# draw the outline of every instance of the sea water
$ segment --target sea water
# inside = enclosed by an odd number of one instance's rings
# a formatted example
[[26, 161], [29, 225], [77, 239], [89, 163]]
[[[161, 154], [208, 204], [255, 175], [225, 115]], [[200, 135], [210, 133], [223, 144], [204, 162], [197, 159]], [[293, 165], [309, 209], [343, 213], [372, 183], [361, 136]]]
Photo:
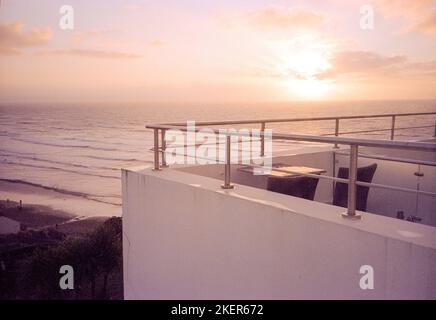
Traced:
[[[436, 101], [372, 101], [354, 102], [305, 102], [213, 105], [214, 104], [176, 105], [131, 104], [117, 105], [102, 104], [96, 105], [38, 105], [0, 104], [0, 179], [56, 191], [62, 194], [67, 194], [117, 207], [121, 215], [121, 190], [120, 169], [135, 166], [152, 164], [152, 131], [145, 128], [146, 123], [152, 123], [193, 120], [229, 120], [335, 116], [390, 113], [423, 112], [436, 111]], [[334, 121], [271, 124], [267, 126], [275, 132], [287, 133], [328, 134], [334, 132]], [[390, 128], [390, 119], [343, 120], [340, 124], [340, 132]], [[401, 130], [396, 131], [396, 139], [409, 139], [418, 140], [432, 135], [434, 128], [428, 128]], [[434, 117], [422, 116], [418, 117], [399, 117], [396, 121], [397, 127], [434, 125]], [[390, 131], [345, 135], [382, 139], [389, 138]], [[273, 144], [273, 150], [286, 148], [288, 143], [278, 141]]]

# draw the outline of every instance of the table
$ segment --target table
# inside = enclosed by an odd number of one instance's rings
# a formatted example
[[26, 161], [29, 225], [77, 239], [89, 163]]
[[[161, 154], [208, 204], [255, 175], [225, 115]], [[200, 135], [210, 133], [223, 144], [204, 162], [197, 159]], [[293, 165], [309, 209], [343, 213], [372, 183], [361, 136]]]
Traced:
[[[270, 172], [265, 174], [261, 174], [257, 173], [257, 175], [262, 175], [268, 177], [293, 177], [300, 176], [304, 174], [319, 174], [326, 173], [325, 169], [316, 168], [303, 166], [292, 166], [280, 164], [275, 164]], [[253, 173], [254, 167], [250, 166], [245, 166], [237, 168], [240, 171], [254, 174]], [[274, 169], [286, 170], [287, 171], [292, 171], [292, 173], [282, 172]], [[263, 168], [258, 168], [261, 169]]]

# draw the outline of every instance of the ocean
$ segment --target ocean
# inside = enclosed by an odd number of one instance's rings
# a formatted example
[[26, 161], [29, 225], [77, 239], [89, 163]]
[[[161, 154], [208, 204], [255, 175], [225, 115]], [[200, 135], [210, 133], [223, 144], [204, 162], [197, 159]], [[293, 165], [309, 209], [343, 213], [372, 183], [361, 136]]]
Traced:
[[[355, 101], [351, 102], [305, 102], [256, 104], [196, 105], [141, 105], [137, 104], [113, 105], [0, 105], [0, 180], [36, 187], [78, 197], [111, 207], [111, 212], [121, 215], [121, 190], [120, 169], [140, 165], [151, 165], [153, 155], [150, 150], [152, 146], [152, 132], [144, 127], [148, 123], [194, 120], [239, 120], [246, 119], [307, 117], [436, 111], [436, 101]], [[275, 132], [318, 134], [334, 133], [334, 122], [319, 122], [277, 124], [269, 126]], [[390, 128], [390, 119], [341, 120], [341, 132], [382, 128]], [[397, 130], [396, 139], [418, 139], [431, 136], [435, 128]], [[434, 125], [434, 117], [397, 118], [396, 127]], [[381, 139], [389, 137], [389, 132], [385, 132], [350, 135], [346, 135]]]

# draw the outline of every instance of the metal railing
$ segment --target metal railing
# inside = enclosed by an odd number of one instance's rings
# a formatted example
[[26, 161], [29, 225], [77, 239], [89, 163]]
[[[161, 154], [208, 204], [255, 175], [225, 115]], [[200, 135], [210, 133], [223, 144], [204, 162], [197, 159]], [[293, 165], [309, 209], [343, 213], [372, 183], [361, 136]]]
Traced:
[[[422, 112], [420, 113], [393, 113], [370, 115], [335, 116], [321, 117], [292, 118], [276, 119], [245, 120], [219, 121], [204, 121], [196, 122], [196, 126], [206, 126], [229, 125], [256, 124], [260, 125], [261, 132], [264, 131], [268, 123], [289, 123], [294, 122], [317, 121], [335, 121], [335, 130], [334, 134], [326, 134], [337, 136], [344, 134], [366, 133], [375, 132], [390, 131], [390, 139], [394, 140], [396, 130], [401, 130], [423, 128], [434, 127], [434, 137], [436, 137], [436, 119], [434, 125], [408, 127], [396, 128], [395, 125], [397, 117], [423, 116], [428, 115], [436, 115], [436, 112]], [[378, 129], [358, 131], [340, 132], [340, 120], [367, 119], [373, 119], [376, 118], [391, 118], [391, 127], [388, 129]], [[173, 123], [164, 123], [164, 125], [185, 126], [186, 123], [175, 122]], [[261, 156], [264, 156], [264, 138], [261, 141]]]
[[[210, 121], [196, 122], [196, 127], [193, 132], [199, 132], [205, 126], [217, 126], [251, 124], [261, 124], [260, 137], [260, 156], [263, 157], [265, 152], [265, 134], [266, 124], [271, 123], [299, 122], [304, 121], [335, 121], [335, 130], [333, 138], [328, 136], [332, 134], [314, 136], [316, 135], [312, 135], [273, 133], [271, 139], [276, 139], [292, 141], [297, 141], [321, 143], [326, 144], [333, 144], [335, 149], [340, 145], [347, 145], [350, 147], [349, 154], [349, 180], [333, 177], [316, 175], [317, 178], [329, 179], [334, 181], [348, 184], [348, 198], [347, 211], [344, 216], [350, 218], [357, 218], [361, 217], [356, 213], [356, 197], [357, 185], [382, 188], [387, 188], [400, 191], [411, 192], [416, 192], [432, 196], [436, 196], [434, 193], [423, 191], [418, 191], [410, 189], [357, 181], [357, 166], [359, 154], [359, 147], [366, 147], [389, 148], [405, 150], [416, 150], [421, 151], [436, 152], [436, 143], [404, 141], [394, 141], [395, 129], [427, 128], [433, 126], [416, 126], [405, 128], [395, 128], [396, 117], [432, 115], [436, 115], [436, 112], [427, 112], [423, 113], [409, 113], [389, 114], [350, 116], [326, 117], [282, 119], [243, 120], [237, 121]], [[353, 133], [385, 131], [390, 130], [390, 140], [384, 140], [338, 137], [341, 133], [339, 129], [340, 120], [351, 119], [387, 118], [391, 118], [391, 125], [390, 129], [377, 129], [352, 132]], [[187, 132], [192, 130], [187, 128], [185, 123], [168, 123], [164, 124], [152, 124], [146, 125], [146, 128], [154, 130], [154, 166], [153, 170], [161, 170], [162, 167], [167, 167], [165, 158], [166, 146], [165, 135], [167, 130], [178, 130], [183, 132]], [[222, 130], [209, 128], [214, 134], [226, 136], [226, 152], [224, 180], [223, 189], [232, 189], [231, 178], [231, 136], [252, 136], [248, 133], [244, 133], [231, 131], [223, 132]], [[159, 144], [159, 130], [161, 133], [161, 147]], [[434, 126], [434, 135], [436, 138], [436, 120]], [[159, 156], [160, 152], [162, 155], [162, 164], [160, 164]], [[312, 174], [300, 174], [306, 176], [316, 176]], [[284, 170], [278, 170], [291, 173], [292, 171]], [[346, 132], [344, 134], [352, 133]]]

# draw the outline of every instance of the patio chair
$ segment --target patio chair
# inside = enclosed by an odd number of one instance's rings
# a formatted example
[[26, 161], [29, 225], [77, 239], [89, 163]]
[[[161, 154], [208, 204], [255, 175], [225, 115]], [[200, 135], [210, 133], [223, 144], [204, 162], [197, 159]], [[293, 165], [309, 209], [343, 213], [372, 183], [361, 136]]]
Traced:
[[[336, 182], [334, 191], [333, 200], [333, 205], [344, 207], [347, 207], [348, 203], [348, 184]], [[377, 167], [376, 163], [368, 166], [357, 168], [357, 181], [371, 183]], [[357, 186], [356, 197], [356, 209], [362, 211], [366, 211], [368, 195], [369, 191], [369, 187], [361, 186]], [[338, 178], [347, 179], [349, 178], [349, 169], [344, 167], [340, 167], [338, 171]]]
[[267, 184], [267, 190], [276, 192], [292, 196], [303, 198], [309, 200], [313, 200], [314, 198], [318, 182], [319, 179], [310, 177], [298, 176], [300, 177], [268, 177]]

